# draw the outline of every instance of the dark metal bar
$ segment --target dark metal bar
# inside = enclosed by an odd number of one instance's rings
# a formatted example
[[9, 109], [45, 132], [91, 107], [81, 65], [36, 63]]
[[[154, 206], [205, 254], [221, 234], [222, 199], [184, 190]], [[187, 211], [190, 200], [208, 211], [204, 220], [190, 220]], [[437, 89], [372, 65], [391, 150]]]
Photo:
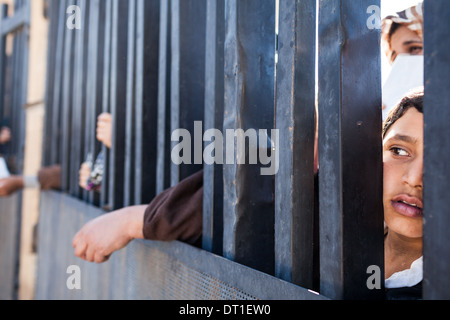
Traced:
[[[19, 140], [17, 144], [19, 148], [17, 155], [19, 162], [19, 172], [23, 173], [24, 165], [25, 139], [26, 137], [26, 126], [25, 107], [27, 103], [28, 91], [28, 77], [29, 55], [29, 25], [25, 24], [22, 29], [20, 33], [21, 49], [21, 57], [22, 61], [21, 64], [21, 85], [20, 100], [17, 112], [19, 113]], [[23, 7], [27, 13], [27, 20], [29, 20], [30, 14], [30, 0], [25, 0]]]
[[[269, 134], [274, 127], [275, 21], [275, 0], [257, 0], [245, 1], [227, 0], [225, 4], [226, 12], [225, 65], [225, 105], [224, 130], [253, 130], [267, 129]], [[233, 151], [234, 155], [232, 161], [224, 165], [224, 255], [228, 258], [258, 270], [274, 274], [274, 176], [261, 174], [262, 164], [249, 164], [250, 153], [267, 153], [270, 144], [268, 140], [259, 142], [257, 148], [253, 142], [246, 144], [246, 154], [237, 154], [236, 140], [232, 142], [233, 150], [226, 149], [227, 156]], [[243, 165], [237, 161], [243, 158], [247, 161]]]
[[47, 65], [46, 74], [47, 79], [46, 84], [45, 99], [44, 132], [42, 162], [43, 167], [51, 165], [51, 157], [52, 149], [51, 151], [52, 142], [57, 139], [57, 135], [52, 134], [57, 130], [52, 125], [52, 118], [57, 109], [54, 105], [54, 92], [56, 84], [55, 77], [56, 73], [55, 64], [57, 57], [56, 49], [57, 45], [58, 24], [59, 18], [58, 14], [60, 5], [61, 5], [59, 1], [51, 1], [49, 4], [49, 20], [48, 43]]
[[314, 270], [314, 250], [314, 151], [315, 129], [315, 54], [316, 32], [316, 0], [280, 0], [279, 45], [277, 70], [276, 119], [276, 126], [279, 131], [279, 152], [280, 156], [279, 171], [275, 178], [275, 272], [276, 276], [307, 288], [313, 288]]
[[128, 1], [122, 0], [113, 0], [112, 33], [112, 40], [111, 44], [112, 48], [111, 63], [110, 103], [113, 120], [113, 125], [112, 146], [110, 154], [109, 198], [109, 204], [113, 210], [123, 207], [124, 168], [125, 154], [125, 136], [126, 102], [126, 82], [127, 60], [127, 46], [120, 45], [127, 42], [128, 22]]
[[[198, 121], [203, 123], [204, 115], [203, 103], [204, 104], [205, 59], [206, 5], [206, 0], [173, 0], [171, 9], [172, 17], [172, 44], [171, 79], [171, 132], [180, 129], [186, 129], [191, 135], [191, 146], [192, 156], [196, 154], [196, 147], [200, 146], [201, 150], [202, 143], [195, 144], [194, 122]], [[179, 165], [171, 161], [171, 186], [176, 185], [180, 181], [197, 172], [203, 168], [201, 159], [191, 159], [190, 163], [183, 163]], [[172, 141], [172, 150], [179, 143]]]
[[135, 46], [136, 38], [135, 40], [136, 32], [136, 0], [129, 0], [128, 23], [127, 64], [126, 87], [126, 101], [125, 146], [124, 184], [123, 188], [124, 196], [124, 206], [128, 206], [133, 203], [134, 191], [134, 170], [134, 143], [135, 137], [133, 128], [135, 121], [134, 115], [135, 111], [135, 107], [134, 103], [135, 93], [134, 87], [135, 83], [135, 53], [136, 49]]
[[367, 268], [372, 265], [379, 266], [384, 275], [383, 210], [382, 199], [381, 112], [381, 68], [379, 42], [379, 30], [369, 30], [366, 26], [367, 17], [366, 12], [369, 5], [379, 5], [379, 1], [334, 1], [320, 1], [319, 22], [319, 141], [320, 169], [319, 178], [320, 196], [320, 273], [321, 293], [333, 299], [366, 299], [383, 297], [383, 290], [370, 290], [367, 286]]
[[450, 214], [447, 203], [449, 186], [449, 171], [448, 167], [450, 146], [449, 131], [450, 110], [441, 103], [447, 99], [449, 93], [447, 89], [450, 83], [450, 54], [448, 50], [448, 42], [442, 40], [447, 38], [450, 22], [448, 18], [450, 11], [450, 2], [442, 1], [424, 1], [425, 80], [424, 119], [424, 142], [425, 146], [424, 159], [424, 236], [424, 268], [423, 295], [424, 299], [450, 299], [450, 278], [448, 274], [450, 262], [450, 253], [447, 245], [450, 240], [449, 230], [450, 226]]
[[[71, 130], [70, 149], [71, 154], [69, 190], [71, 195], [78, 198], [80, 194], [80, 189], [78, 185], [78, 172], [83, 159], [81, 150], [83, 149], [84, 144], [85, 128], [84, 123], [86, 116], [83, 106], [83, 100], [85, 100], [86, 95], [83, 89], [83, 84], [86, 85], [84, 77], [84, 73], [89, 70], [86, 63], [84, 51], [86, 51], [84, 46], [85, 36], [88, 32], [89, 28], [87, 24], [88, 20], [87, 18], [88, 14], [85, 0], [78, 0], [77, 5], [81, 8], [80, 12], [81, 26], [82, 26], [81, 30], [74, 30], [69, 32], [74, 33], [75, 41], [74, 52], [75, 50], [74, 61], [73, 98], [71, 114]], [[88, 87], [90, 87], [90, 78], [87, 79]]]
[[158, 121], [157, 160], [156, 193], [159, 194], [170, 186], [170, 121], [171, 117], [170, 114], [171, 76], [170, 72], [171, 64], [171, 13], [171, 0], [161, 1], [160, 14], [160, 30], [159, 47], [158, 94]]
[[[212, 129], [217, 129], [223, 132], [224, 93], [224, 67], [225, 5], [224, 0], [211, 0], [207, 2], [207, 11], [205, 71], [205, 131]], [[223, 248], [223, 167], [221, 163], [208, 164], [204, 163], [204, 184], [203, 209], [203, 249], [221, 255]], [[216, 144], [216, 141], [205, 142], [205, 147], [212, 143]]]
[[51, 141], [51, 147], [50, 164], [62, 164], [61, 161], [60, 152], [62, 133], [62, 128], [61, 124], [62, 114], [61, 110], [63, 93], [62, 87], [63, 79], [63, 65], [65, 49], [64, 45], [67, 29], [65, 26], [66, 20], [66, 1], [59, 1], [59, 7], [57, 27], [56, 49], [55, 70], [55, 78], [53, 94], [53, 104], [55, 107], [53, 108], [52, 117], [53, 138]]
[[[62, 168], [61, 179], [62, 179], [61, 188], [64, 192], [69, 190], [70, 176], [70, 166], [71, 156], [70, 152], [71, 138], [70, 134], [71, 132], [71, 123], [70, 119], [72, 104], [73, 71], [74, 51], [73, 49], [74, 45], [74, 30], [68, 30], [65, 36], [63, 65], [62, 67], [64, 71], [62, 81], [62, 98], [61, 105], [62, 111], [61, 126], [62, 134], [60, 144], [60, 156]], [[68, 1], [67, 4], [72, 4], [72, 1]]]
[[[104, 0], [104, 7], [105, 12], [104, 21], [104, 51], [98, 53], [103, 55], [103, 74], [102, 82], [103, 80], [102, 101], [102, 112], [106, 113], [110, 113], [110, 84], [111, 60], [112, 24], [112, 0]], [[102, 147], [102, 151], [104, 155], [104, 171], [100, 199], [100, 206], [103, 208], [108, 208], [109, 190], [110, 165], [109, 164], [109, 151], [107, 147], [103, 145]]]
[[136, 142], [135, 157], [136, 161], [135, 166], [135, 195], [134, 204], [148, 203], [153, 199], [156, 194], [157, 158], [157, 143], [158, 133], [157, 129], [158, 95], [158, 76], [160, 20], [160, 1], [137, 0], [136, 60], [136, 73], [135, 100], [136, 110], [135, 135]]
[[[93, 156], [93, 161], [96, 160], [100, 152], [100, 145], [96, 139], [96, 131], [97, 117], [100, 113], [102, 108], [103, 90], [103, 80], [101, 76], [103, 73], [103, 64], [101, 63], [103, 56], [103, 52], [104, 36], [102, 22], [104, 7], [104, 1], [95, 0], [90, 2], [89, 11], [89, 23], [87, 26], [89, 29], [88, 49], [86, 52], [87, 66], [87, 70], [85, 82], [87, 84], [84, 88], [86, 93], [85, 107], [86, 111], [85, 140], [84, 160], [90, 152]], [[100, 200], [99, 195], [95, 192], [88, 192], [88, 202], [92, 204], [98, 205]]]
[[[6, 36], [1, 34], [0, 39], [0, 130], [4, 123], [4, 111], [5, 97], [4, 97], [6, 77], [6, 70], [7, 57], [5, 53], [6, 47]], [[2, 4], [0, 7], [0, 26], [7, 17], [8, 5]]]

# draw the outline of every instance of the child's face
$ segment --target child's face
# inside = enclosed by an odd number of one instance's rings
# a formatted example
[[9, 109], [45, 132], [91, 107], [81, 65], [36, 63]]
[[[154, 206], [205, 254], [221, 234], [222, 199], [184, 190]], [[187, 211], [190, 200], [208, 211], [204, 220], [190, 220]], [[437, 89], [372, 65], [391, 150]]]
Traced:
[[394, 123], [387, 133], [383, 141], [384, 178], [383, 183], [384, 187], [383, 198], [385, 221], [389, 230], [408, 238], [421, 238], [423, 234], [422, 230], [423, 226], [423, 149], [423, 114], [419, 112], [414, 108], [410, 108], [403, 116]]

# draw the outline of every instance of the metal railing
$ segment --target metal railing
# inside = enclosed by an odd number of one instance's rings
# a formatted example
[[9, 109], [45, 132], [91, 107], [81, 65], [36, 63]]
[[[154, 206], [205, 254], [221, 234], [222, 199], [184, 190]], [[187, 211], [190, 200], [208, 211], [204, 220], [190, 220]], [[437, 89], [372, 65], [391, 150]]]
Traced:
[[[209, 298], [378, 299], [384, 297], [384, 290], [372, 290], [367, 286], [368, 266], [377, 265], [384, 272], [381, 131], [381, 64], [379, 42], [380, 30], [367, 28], [367, 8], [380, 1], [311, 0], [273, 0], [63, 0], [50, 2], [49, 66], [47, 81], [46, 141], [44, 145], [44, 165], [61, 164], [63, 168], [62, 193], [44, 193], [41, 199], [41, 215], [37, 298]], [[136, 242], [113, 257], [112, 261], [100, 267], [84, 264], [68, 252], [72, 235], [87, 219], [124, 206], [149, 203], [155, 195], [203, 168], [204, 174], [203, 220], [203, 250], [178, 243]], [[450, 222], [445, 210], [446, 162], [450, 155], [446, 136], [448, 113], [441, 103], [448, 80], [448, 53], [439, 38], [445, 36], [449, 3], [425, 0], [426, 86], [428, 93], [425, 110], [426, 131], [425, 182], [427, 186], [424, 237], [424, 298], [449, 298], [449, 277], [443, 276], [450, 261], [444, 239]], [[194, 138], [199, 121], [202, 125], [201, 138], [206, 130], [268, 130], [270, 134], [253, 144], [249, 136], [244, 159], [249, 160], [251, 146], [264, 154], [280, 154], [277, 175], [260, 175], [267, 165], [232, 162], [209, 165], [193, 157], [192, 164], [177, 165], [170, 155], [176, 144], [170, 137], [176, 129], [187, 129]], [[78, 169], [89, 153], [98, 154], [102, 151], [105, 156], [105, 171], [101, 193], [83, 192], [78, 185]], [[104, 148], [95, 139], [95, 119], [103, 111], [113, 115], [113, 141], [111, 151]], [[78, 292], [66, 292], [66, 268], [72, 264], [79, 264], [86, 270], [89, 290]], [[177, 275], [196, 289], [201, 281], [211, 291], [170, 291], [179, 284], [166, 284]], [[66, 28], [67, 8], [72, 5], [80, 7], [81, 29]], [[319, 118], [319, 173], [314, 175], [314, 150], [316, 95]], [[192, 153], [209, 145], [212, 140], [197, 142], [190, 142]], [[188, 259], [192, 254], [204, 263]], [[233, 295], [216, 294], [223, 289]], [[319, 296], [305, 289], [320, 291]], [[146, 274], [153, 269], [157, 277]], [[114, 279], [118, 286], [109, 287]], [[235, 160], [238, 149], [234, 143]]]

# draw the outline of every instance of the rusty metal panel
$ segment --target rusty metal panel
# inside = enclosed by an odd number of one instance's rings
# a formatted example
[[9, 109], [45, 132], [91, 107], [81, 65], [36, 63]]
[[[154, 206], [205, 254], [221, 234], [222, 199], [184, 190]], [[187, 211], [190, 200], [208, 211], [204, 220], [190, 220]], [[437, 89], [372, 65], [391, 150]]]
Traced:
[[283, 0], [280, 3], [280, 19], [278, 41], [277, 85], [276, 104], [276, 127], [279, 131], [279, 150], [280, 156], [279, 171], [275, 178], [275, 266], [276, 276], [307, 288], [313, 288], [314, 268], [318, 268], [317, 261], [314, 255], [314, 248], [319, 245], [315, 242], [317, 234], [314, 223], [315, 204], [314, 197], [314, 152], [315, 130], [315, 109], [316, 15], [316, 0], [299, 1]]
[[424, 144], [425, 148], [424, 159], [424, 270], [423, 297], [427, 299], [450, 299], [450, 278], [448, 274], [450, 263], [450, 252], [447, 245], [450, 240], [450, 213], [446, 202], [448, 197], [449, 183], [449, 154], [450, 146], [449, 131], [450, 111], [447, 105], [448, 88], [450, 84], [450, 56], [448, 48], [448, 41], [442, 40], [448, 38], [450, 6], [449, 1], [425, 1], [424, 6], [425, 76], [424, 119]]
[[[229, 130], [236, 132], [241, 129], [245, 132], [250, 129], [256, 130], [265, 129], [270, 130], [274, 128], [275, 52], [275, 0], [251, 0], [247, 1], [227, 0], [225, 4], [226, 21], [225, 26], [225, 78], [224, 131]], [[225, 143], [233, 146], [233, 150], [224, 150], [224, 154], [233, 151], [234, 157], [230, 164], [224, 158], [224, 231], [223, 248], [224, 256], [235, 261], [270, 274], [274, 274], [274, 177], [261, 175], [262, 164], [250, 164], [249, 152], [267, 152], [271, 147], [269, 141], [261, 141], [254, 145], [246, 142], [246, 151], [237, 155], [237, 143]], [[238, 158], [245, 159], [244, 164]]]
[[380, 30], [366, 28], [367, 8], [372, 5], [379, 5], [379, 1], [352, 1], [324, 0], [319, 2], [319, 163], [320, 243], [321, 293], [333, 299], [357, 299], [378, 298], [383, 296], [383, 290], [370, 290], [367, 286], [367, 268], [372, 265], [379, 266], [384, 275], [383, 207], [382, 198], [381, 109], [381, 64], [379, 44]]

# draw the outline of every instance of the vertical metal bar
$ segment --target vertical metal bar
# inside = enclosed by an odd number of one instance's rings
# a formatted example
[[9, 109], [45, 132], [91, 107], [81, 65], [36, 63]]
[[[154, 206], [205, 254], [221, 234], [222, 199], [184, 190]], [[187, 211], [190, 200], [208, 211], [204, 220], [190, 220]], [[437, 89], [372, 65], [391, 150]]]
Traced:
[[447, 38], [450, 22], [448, 18], [450, 11], [450, 2], [442, 1], [424, 1], [425, 74], [424, 125], [425, 150], [424, 155], [424, 227], [424, 272], [423, 295], [424, 299], [450, 299], [450, 278], [448, 274], [450, 263], [450, 253], [447, 245], [450, 240], [449, 232], [450, 224], [450, 213], [446, 201], [448, 197], [449, 183], [449, 154], [450, 146], [449, 131], [450, 109], [442, 104], [449, 94], [448, 89], [450, 82], [450, 54], [448, 50], [448, 42], [442, 40]]
[[[194, 123], [198, 121], [203, 123], [204, 115], [204, 85], [205, 75], [204, 70], [206, 19], [206, 1], [202, 0], [172, 0], [172, 55], [171, 78], [171, 132], [180, 129], [184, 129], [190, 132], [191, 136], [191, 155], [195, 155], [197, 146], [203, 147], [199, 140], [197, 145], [194, 130]], [[179, 165], [171, 161], [171, 186], [178, 184], [178, 182], [199, 171], [203, 168], [202, 161], [192, 160], [187, 163], [183, 163]], [[172, 141], [172, 150], [179, 142]]]
[[[81, 152], [84, 145], [84, 141], [85, 129], [84, 122], [86, 115], [83, 109], [83, 101], [85, 97], [83, 87], [84, 81], [84, 74], [88, 69], [86, 65], [85, 55], [84, 53], [85, 49], [84, 45], [85, 35], [88, 31], [87, 20], [88, 13], [85, 0], [78, 0], [77, 5], [81, 8], [80, 12], [81, 26], [82, 26], [81, 30], [74, 29], [73, 31], [75, 39], [74, 71], [73, 90], [73, 106], [71, 112], [71, 131], [70, 147], [71, 157], [69, 190], [71, 195], [78, 198], [80, 194], [80, 189], [78, 185], [78, 173], [80, 165], [83, 161], [82, 152]], [[88, 89], [90, 86], [90, 78], [87, 79]]]
[[52, 119], [53, 137], [51, 141], [51, 147], [50, 164], [61, 164], [62, 159], [60, 157], [60, 149], [62, 134], [61, 135], [62, 128], [61, 124], [62, 114], [61, 108], [62, 104], [62, 100], [63, 66], [65, 48], [64, 43], [68, 32], [65, 26], [66, 18], [66, 1], [63, 0], [59, 2], [59, 7], [57, 27], [56, 49], [55, 72], [55, 84], [53, 94], [53, 104], [55, 107], [53, 108]]
[[[102, 72], [102, 65], [99, 61], [102, 56], [102, 44], [104, 40], [100, 31], [101, 17], [100, 13], [101, 1], [97, 0], [93, 0], [88, 3], [89, 10], [89, 14], [86, 25], [89, 31], [87, 49], [85, 52], [86, 56], [86, 74], [84, 90], [85, 92], [85, 106], [86, 122], [84, 128], [85, 138], [84, 153], [83, 162], [86, 158], [88, 153], [92, 154], [94, 162], [99, 153], [100, 147], [96, 140], [96, 130], [97, 116], [101, 108], [102, 96], [102, 83], [100, 75]], [[97, 204], [96, 192], [90, 192], [84, 195], [86, 200], [92, 204]]]
[[[6, 35], [1, 34], [0, 37], [0, 130], [4, 123], [4, 105], [5, 101], [4, 94], [5, 90], [6, 74], [5, 70], [6, 64], [7, 59], [5, 49], [6, 51]], [[7, 18], [8, 5], [2, 4], [0, 7], [0, 27], [3, 20]]]
[[171, 89], [170, 85], [171, 81], [170, 73], [171, 61], [171, 13], [171, 0], [161, 1], [160, 16], [160, 29], [159, 48], [158, 93], [158, 125], [157, 160], [156, 189], [156, 193], [159, 194], [169, 187], [170, 173], [170, 125], [170, 101]]
[[[217, 129], [223, 132], [224, 82], [224, 46], [225, 4], [224, 0], [208, 0], [207, 5], [206, 48], [205, 65], [205, 130]], [[223, 248], [223, 167], [221, 163], [209, 164], [204, 163], [204, 183], [203, 208], [203, 249], [221, 255]], [[217, 144], [217, 141], [210, 142], [205, 142], [205, 147], [212, 143]]]
[[280, 158], [279, 171], [275, 178], [275, 273], [277, 277], [289, 281], [307, 288], [313, 288], [314, 263], [314, 146], [315, 134], [315, 54], [316, 32], [316, 0], [280, 0], [279, 46], [277, 72], [276, 117], [276, 127], [279, 131], [279, 148]]
[[56, 128], [53, 128], [52, 123], [53, 114], [57, 111], [54, 105], [54, 92], [57, 85], [55, 78], [56, 71], [55, 67], [55, 63], [57, 59], [57, 51], [56, 53], [57, 44], [58, 24], [59, 18], [58, 14], [60, 5], [61, 5], [60, 1], [50, 1], [49, 6], [49, 18], [48, 47], [46, 78], [45, 105], [44, 138], [42, 160], [42, 165], [47, 166], [51, 165], [52, 141], [57, 139], [55, 132]]
[[30, 4], [30, 0], [26, 0], [23, 4], [24, 9], [26, 13], [26, 17], [22, 28], [21, 35], [21, 47], [22, 55], [21, 68], [22, 66], [21, 75], [21, 97], [19, 109], [18, 111], [20, 116], [20, 133], [19, 135], [20, 139], [18, 144], [19, 146], [18, 158], [20, 159], [20, 172], [23, 172], [24, 164], [25, 141], [26, 123], [25, 111], [25, 107], [27, 103], [28, 91], [28, 76], [29, 54], [29, 24], [31, 11]]
[[[143, 116], [143, 89], [144, 85], [143, 81], [144, 71], [144, 62], [145, 58], [144, 53], [144, 40], [145, 26], [144, 24], [146, 12], [146, 6], [144, 0], [136, 0], [136, 9], [135, 50], [135, 82], [134, 93], [135, 101], [134, 105], [135, 113], [134, 125], [132, 129], [134, 133], [134, 143], [135, 145], [133, 162], [134, 166], [134, 172], [132, 172], [134, 185], [133, 186], [134, 192], [132, 196], [133, 200], [133, 204], [140, 204], [142, 179], [142, 155], [144, 151], [143, 148], [145, 148], [142, 142], [144, 121]], [[146, 125], [151, 125], [148, 121]], [[152, 141], [156, 142], [156, 138]]]
[[[62, 169], [61, 177], [62, 175], [61, 189], [64, 191], [68, 191], [70, 172], [70, 141], [71, 125], [70, 118], [72, 105], [71, 100], [72, 94], [71, 90], [73, 83], [73, 67], [74, 55], [73, 48], [74, 30], [68, 30], [66, 34], [64, 46], [64, 60], [63, 67], [64, 71], [62, 83], [62, 109], [61, 130], [62, 130], [60, 154]], [[68, 4], [73, 2], [69, 1]]]
[[[268, 130], [269, 135], [274, 126], [275, 30], [275, 0], [254, 0], [246, 1], [226, 0], [225, 72], [225, 105], [224, 130], [233, 132], [253, 130]], [[262, 139], [258, 142], [245, 143], [245, 154], [237, 154], [238, 150], [235, 137], [232, 142], [227, 141], [226, 145], [231, 144], [234, 150], [225, 149], [227, 155], [234, 154], [232, 161], [224, 164], [224, 256], [230, 259], [269, 274], [274, 274], [274, 175], [262, 175], [262, 163], [250, 164], [250, 155], [261, 154], [271, 148], [270, 138]], [[245, 159], [245, 164], [240, 163], [239, 159]]]
[[124, 194], [124, 206], [129, 206], [133, 201], [132, 197], [134, 197], [134, 174], [132, 174], [134, 167], [134, 129], [133, 131], [134, 123], [134, 112], [135, 107], [134, 103], [135, 93], [134, 89], [135, 79], [135, 48], [136, 16], [136, 0], [129, 0], [128, 23], [127, 63], [126, 86], [126, 113], [125, 154], [124, 177], [124, 186], [123, 190]]
[[137, 0], [137, 7], [136, 53], [136, 75], [135, 98], [136, 111], [135, 134], [136, 143], [135, 156], [135, 204], [149, 203], [153, 199], [156, 194], [157, 156], [157, 144], [158, 134], [157, 127], [158, 117], [157, 113], [158, 97], [158, 76], [160, 20], [160, 1]]
[[320, 169], [319, 178], [320, 196], [320, 238], [321, 294], [334, 299], [358, 299], [379, 298], [383, 296], [383, 290], [370, 290], [367, 286], [367, 268], [372, 265], [379, 266], [384, 275], [384, 255], [382, 189], [381, 122], [381, 66], [379, 42], [380, 31], [376, 29], [371, 30], [366, 27], [367, 9], [370, 5], [380, 5], [379, 1], [334, 1], [320, 1], [319, 22], [319, 141]]
[[19, 173], [17, 161], [17, 151], [18, 147], [17, 143], [19, 140], [19, 132], [17, 108], [18, 100], [19, 100], [18, 96], [20, 80], [20, 74], [19, 70], [20, 66], [20, 56], [21, 52], [19, 49], [19, 38], [17, 34], [13, 34], [13, 44], [11, 56], [11, 76], [12, 80], [11, 95], [11, 101], [9, 113], [10, 122], [12, 138], [10, 142], [10, 148], [8, 148], [8, 155], [10, 158], [10, 165], [12, 165], [11, 171], [17, 174]]
[[[103, 55], [103, 74], [102, 109], [102, 113], [110, 113], [110, 85], [111, 63], [111, 45], [112, 39], [111, 35], [112, 29], [111, 30], [112, 22], [112, 0], [105, 0], [104, 11], [105, 9], [104, 30], [104, 51], [99, 53]], [[109, 179], [110, 175], [109, 170], [110, 170], [109, 161], [110, 156], [109, 151], [106, 146], [102, 145], [102, 150], [105, 157], [105, 162], [100, 199], [100, 206], [103, 208], [109, 207], [108, 203], [109, 195]]]
[[127, 47], [121, 44], [127, 43], [127, 36], [128, 28], [127, 24], [128, 16], [128, 1], [122, 0], [113, 0], [112, 33], [111, 79], [110, 88], [110, 95], [111, 111], [113, 119], [113, 125], [112, 146], [110, 154], [109, 196], [111, 209], [117, 209], [123, 207], [124, 168], [125, 154], [125, 135], [126, 101], [126, 82], [127, 60]]
[[[110, 113], [110, 85], [111, 63], [111, 45], [112, 39], [111, 35], [112, 31], [111, 29], [112, 23], [112, 0], [105, 0], [104, 11], [105, 9], [104, 30], [104, 43], [103, 52], [98, 53], [103, 55], [103, 68], [102, 79], [103, 83], [102, 100], [102, 113]], [[100, 197], [100, 207], [105, 208], [109, 208], [108, 201], [109, 203], [109, 187], [110, 167], [109, 162], [110, 154], [108, 148], [102, 144], [102, 151], [105, 158], [105, 165], [103, 174], [102, 187]]]

